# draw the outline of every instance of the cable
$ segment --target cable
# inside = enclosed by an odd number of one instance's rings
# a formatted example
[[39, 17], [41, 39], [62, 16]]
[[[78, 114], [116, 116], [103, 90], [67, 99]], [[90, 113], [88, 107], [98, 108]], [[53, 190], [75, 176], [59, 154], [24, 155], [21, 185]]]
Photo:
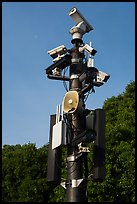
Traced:
[[63, 81], [63, 84], [66, 91], [68, 92], [68, 87], [67, 89], [66, 81]]
[[[68, 88], [67, 87], [66, 81], [63, 81], [63, 84], [66, 91], [68, 92]], [[67, 66], [63, 71], [63, 77], [65, 77], [65, 74], [68, 68]]]
[[90, 94], [90, 92], [89, 90], [85, 97], [84, 102], [85, 103], [87, 99]]
[[84, 102], [85, 103], [87, 99], [92, 92], [95, 93], [95, 91], [93, 87], [91, 90], [90, 89], [86, 95]]

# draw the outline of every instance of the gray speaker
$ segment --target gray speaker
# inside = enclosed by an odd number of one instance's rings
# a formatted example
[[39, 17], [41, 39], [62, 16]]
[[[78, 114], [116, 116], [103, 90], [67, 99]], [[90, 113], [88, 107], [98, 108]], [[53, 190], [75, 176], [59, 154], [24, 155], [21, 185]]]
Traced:
[[102, 181], [105, 177], [106, 172], [105, 169], [105, 110], [103, 109], [95, 109], [95, 113], [94, 124], [95, 125], [94, 129], [96, 133], [95, 140], [93, 144], [93, 177], [92, 176], [93, 181]]
[[62, 105], [63, 109], [64, 112], [67, 113], [71, 113], [75, 112], [78, 107], [79, 102], [79, 98], [78, 93], [77, 91], [69, 91], [65, 94]]

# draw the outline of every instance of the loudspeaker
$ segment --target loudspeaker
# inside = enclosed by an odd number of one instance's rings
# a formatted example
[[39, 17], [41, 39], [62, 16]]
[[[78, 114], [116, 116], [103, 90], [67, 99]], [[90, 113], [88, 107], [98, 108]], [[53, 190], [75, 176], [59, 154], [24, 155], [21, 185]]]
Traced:
[[62, 147], [60, 146], [54, 149], [52, 149], [52, 138], [53, 126], [55, 125], [56, 121], [56, 115], [50, 115], [50, 128], [49, 141], [48, 154], [47, 175], [47, 181], [50, 182], [51, 182], [57, 185], [60, 184], [61, 180], [61, 163], [62, 151]]
[[67, 113], [71, 113], [75, 112], [77, 108], [79, 103], [79, 99], [78, 92], [76, 91], [70, 91], [66, 93], [63, 100], [62, 107], [64, 112]]
[[94, 128], [94, 129], [96, 133], [95, 140], [93, 144], [93, 177], [92, 176], [93, 181], [103, 181], [103, 180], [105, 177], [106, 172], [105, 167], [105, 110], [103, 109], [95, 109]]

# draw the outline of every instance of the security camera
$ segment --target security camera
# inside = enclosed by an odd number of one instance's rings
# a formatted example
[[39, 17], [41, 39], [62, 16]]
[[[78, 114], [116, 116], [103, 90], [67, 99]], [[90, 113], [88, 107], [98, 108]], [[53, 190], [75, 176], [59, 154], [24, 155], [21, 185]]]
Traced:
[[62, 45], [60, 46], [59, 46], [47, 52], [53, 59], [56, 59], [53, 61], [56, 61], [60, 59], [60, 58], [64, 56], [64, 54], [68, 53], [67, 52], [67, 48], [63, 45]]
[[71, 64], [71, 56], [68, 54], [66, 54], [66, 55], [57, 61], [55, 62], [47, 68], [44, 70], [46, 70], [46, 74], [50, 75], [54, 72], [51, 72], [56, 68], [58, 68], [62, 70]]
[[89, 54], [94, 56], [95, 55], [97, 51], [93, 48], [87, 44], [86, 43], [83, 47], [79, 47], [79, 50], [80, 52], [84, 50], [89, 53]]
[[96, 74], [94, 75], [96, 75], [94, 79], [93, 77], [93, 86], [95, 86], [99, 87], [103, 85], [105, 81], [106, 83], [107, 81], [110, 77], [111, 76], [106, 73], [98, 70], [97, 70]]
[[85, 22], [84, 23], [86, 26], [86, 32], [88, 32], [92, 30], [93, 30], [93, 28], [82, 15], [77, 8], [73, 7], [70, 11], [69, 13], [69, 17], [70, 15], [74, 21], [75, 22], [78, 24], [81, 22]]
[[110, 77], [111, 76], [106, 73], [101, 71], [98, 71], [97, 76], [97, 82], [107, 82], [107, 81]]

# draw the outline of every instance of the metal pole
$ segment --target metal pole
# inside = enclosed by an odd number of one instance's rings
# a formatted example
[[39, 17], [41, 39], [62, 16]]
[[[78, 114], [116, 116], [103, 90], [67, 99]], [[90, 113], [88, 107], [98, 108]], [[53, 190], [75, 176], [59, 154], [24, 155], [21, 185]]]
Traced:
[[[86, 191], [87, 185], [87, 153], [85, 152], [80, 155], [78, 152], [79, 151], [78, 146], [73, 146], [71, 142], [70, 141], [70, 145], [68, 147], [67, 167], [67, 171], [66, 192], [66, 198], [67, 202], [87, 202], [87, 195]], [[78, 77], [83, 73], [83, 66], [84, 68], [83, 61], [83, 54], [78, 51], [79, 43], [76, 43], [72, 49], [71, 50], [72, 63], [70, 67], [70, 78], [71, 78], [69, 86], [69, 90], [73, 90], [80, 91], [82, 88], [82, 83], [80, 82]], [[84, 111], [81, 113], [77, 113], [77, 111], [73, 113], [72, 113], [70, 117], [71, 117], [70, 122], [71, 120], [71, 140], [77, 138], [78, 134], [82, 133], [85, 129], [86, 124], [86, 120], [84, 115]], [[83, 108], [83, 111], [85, 108], [84, 99], [84, 95], [80, 95], [80, 100], [82, 104]], [[84, 172], [85, 174], [84, 179], [83, 176]]]
[[[88, 150], [87, 143], [90, 142], [95, 141], [93, 148], [93, 174], [92, 176], [93, 180], [103, 180], [105, 175], [104, 166], [105, 155], [104, 148], [104, 137], [105, 117], [104, 110], [95, 110], [95, 114], [93, 117], [88, 115], [91, 110], [85, 109], [85, 93], [91, 90], [95, 86], [99, 87], [103, 85], [108, 80], [110, 76], [104, 72], [100, 71], [93, 66], [93, 57], [97, 51], [90, 46], [86, 44], [84, 45], [82, 38], [84, 34], [94, 29], [93, 28], [80, 13], [75, 7], [70, 10], [69, 14], [76, 23], [76, 26], [71, 28], [69, 32], [72, 36], [72, 41], [71, 41], [74, 46], [71, 50], [67, 50], [64, 45], [58, 47], [47, 52], [49, 53], [53, 59], [54, 63], [46, 69], [46, 73], [49, 79], [54, 79], [58, 80], [69, 81], [69, 91], [74, 91], [68, 94], [74, 93], [79, 97], [76, 103], [76, 107], [70, 106], [71, 110], [68, 109], [63, 111], [66, 112], [66, 121], [61, 121], [61, 126], [57, 126], [57, 133], [60, 137], [65, 138], [67, 142], [62, 141], [61, 145], [67, 145], [67, 159], [66, 157], [67, 175], [66, 182], [63, 182], [61, 185], [66, 188], [66, 202], [88, 202], [87, 193], [88, 169], [87, 155], [89, 151]], [[58, 158], [56, 154], [60, 154], [60, 151], [53, 150], [50, 145], [49, 161], [50, 163], [50, 157], [54, 159], [51, 164], [49, 163], [48, 174], [47, 178], [50, 181], [60, 181], [60, 173], [56, 172], [58, 168], [58, 164], [57, 159], [60, 163], [60, 155]], [[61, 72], [66, 66], [70, 66], [70, 76], [68, 77], [62, 75]], [[83, 62], [84, 56], [84, 50], [91, 55], [86, 63]], [[50, 167], [53, 167], [53, 171], [50, 171]], [[73, 94], [72, 98], [77, 99]], [[69, 100], [70, 104], [73, 99]], [[100, 156], [102, 161], [100, 163]], [[87, 120], [89, 123], [89, 128], [88, 125]]]

